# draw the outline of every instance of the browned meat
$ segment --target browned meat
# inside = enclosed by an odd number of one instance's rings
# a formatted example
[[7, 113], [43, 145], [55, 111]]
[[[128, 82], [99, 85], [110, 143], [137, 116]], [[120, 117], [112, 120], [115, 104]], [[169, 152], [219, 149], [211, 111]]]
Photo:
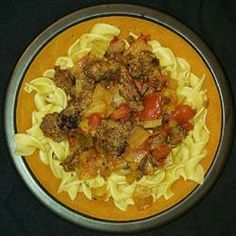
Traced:
[[172, 116], [168, 113], [166, 111], [163, 115], [162, 122], [162, 124], [167, 124], [169, 121], [171, 117]]
[[89, 150], [93, 145], [93, 138], [92, 136], [82, 132], [80, 129], [72, 129], [68, 131], [68, 135], [67, 135], [69, 143], [71, 153], [72, 152], [74, 152], [79, 148], [84, 151]]
[[77, 128], [79, 121], [79, 111], [77, 106], [72, 103], [70, 103], [59, 115], [58, 120], [58, 124], [61, 129], [66, 129], [64, 130], [70, 129]]
[[164, 96], [162, 100], [162, 105], [166, 105], [170, 103], [171, 99], [170, 97]]
[[159, 62], [154, 53], [153, 53], [149, 51], [145, 50], [146, 51], [142, 51], [136, 56], [129, 54], [128, 67], [130, 74], [132, 77], [133, 78], [139, 79], [143, 78], [146, 79], [147, 77], [153, 70], [158, 68], [159, 64]]
[[81, 111], [87, 108], [91, 102], [92, 100], [93, 90], [82, 90], [81, 95], [80, 95], [78, 104], [79, 106], [79, 110]]
[[136, 180], [142, 179], [141, 178], [145, 175], [150, 175], [154, 173], [154, 168], [152, 162], [146, 157], [144, 157], [140, 162], [138, 167], [136, 171]]
[[158, 79], [157, 79], [154, 81], [150, 82], [149, 80], [143, 83], [142, 86], [137, 86], [137, 88], [139, 92], [143, 97], [151, 95], [157, 92], [160, 92], [165, 86], [165, 82]]
[[66, 134], [65, 130], [62, 130], [59, 126], [57, 120], [58, 122], [59, 113], [55, 112], [53, 113], [47, 114], [44, 116], [41, 124], [40, 127], [42, 130], [45, 136], [50, 138], [54, 140], [55, 141], [59, 142], [64, 140], [65, 138], [66, 140]]
[[130, 53], [128, 63], [128, 67], [130, 74], [132, 77], [133, 78], [140, 78], [142, 75], [143, 70], [142, 65], [142, 63], [139, 58], [140, 57], [136, 57], [131, 54]]
[[160, 132], [158, 133], [153, 137], [151, 142], [150, 149], [153, 150], [166, 143], [166, 138], [167, 138], [165, 133], [164, 132]]
[[68, 106], [69, 104], [71, 105], [75, 107], [76, 107], [77, 110], [81, 112], [82, 111], [86, 108], [87, 108], [89, 104], [90, 104], [92, 100], [92, 96], [94, 91], [95, 86], [94, 81], [88, 80], [90, 79], [85, 79], [83, 82], [82, 87], [77, 95], [70, 100]]
[[126, 143], [125, 144], [126, 139], [130, 132], [132, 127], [130, 122], [117, 122], [110, 120], [103, 120], [99, 126], [98, 126], [96, 134], [97, 140], [98, 149], [107, 154], [111, 155], [115, 155], [119, 156], [123, 151], [125, 147]]
[[118, 40], [118, 41], [112, 44], [111, 44], [106, 53], [105, 55], [110, 61], [110, 59], [119, 62], [123, 59], [122, 57], [125, 50], [125, 44], [123, 40]]
[[90, 63], [86, 68], [85, 66], [84, 72], [87, 77], [96, 81], [97, 82], [101, 81], [102, 80], [111, 80], [120, 76], [119, 75], [120, 68], [119, 64], [113, 62], [109, 62], [104, 60], [99, 60], [101, 61], [97, 61]]
[[131, 108], [135, 109], [134, 110], [140, 111], [144, 108], [143, 107], [141, 100], [141, 96], [138, 91], [132, 80], [129, 76], [128, 72], [123, 66], [121, 69], [120, 79], [120, 83], [118, 85], [119, 90], [121, 95], [122, 96], [126, 99]]
[[63, 167], [64, 171], [70, 172], [68, 171], [74, 171], [79, 164], [80, 161], [81, 149], [77, 149], [74, 153], [68, 156], [65, 160], [60, 163]]
[[75, 78], [70, 71], [71, 70], [61, 70], [59, 66], [58, 68], [56, 65], [55, 70], [55, 74], [53, 79], [56, 85], [57, 86], [64, 90], [67, 94], [73, 94], [74, 91], [73, 91], [75, 83]]
[[131, 35], [130, 34], [127, 38], [127, 41], [130, 45], [134, 43], [135, 42], [135, 38]]
[[181, 143], [183, 139], [187, 136], [187, 131], [184, 129], [179, 125], [178, 125], [172, 129], [169, 133], [168, 137], [167, 138], [168, 143], [172, 145], [172, 146], [176, 146], [176, 145]]

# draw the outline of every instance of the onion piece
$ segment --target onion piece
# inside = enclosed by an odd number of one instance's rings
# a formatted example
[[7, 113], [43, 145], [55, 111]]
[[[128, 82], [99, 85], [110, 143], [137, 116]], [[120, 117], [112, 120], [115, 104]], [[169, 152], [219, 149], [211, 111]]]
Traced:
[[146, 130], [139, 126], [136, 126], [133, 130], [129, 137], [128, 136], [127, 142], [132, 149], [136, 149], [140, 147], [148, 138], [150, 135], [150, 133]]
[[144, 125], [143, 123], [144, 128], [155, 128], [161, 125], [162, 123], [162, 119], [154, 119], [156, 120], [152, 120], [144, 121]]

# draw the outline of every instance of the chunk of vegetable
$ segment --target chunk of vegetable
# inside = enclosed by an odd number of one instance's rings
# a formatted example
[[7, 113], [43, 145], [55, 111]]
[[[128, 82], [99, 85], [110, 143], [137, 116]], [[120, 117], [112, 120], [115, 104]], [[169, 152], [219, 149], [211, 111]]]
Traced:
[[101, 115], [98, 113], [94, 113], [90, 115], [86, 118], [88, 121], [89, 130], [92, 131], [94, 131], [100, 123], [101, 123], [102, 119]]
[[111, 119], [116, 120], [122, 119], [128, 117], [130, 115], [131, 109], [127, 104], [122, 104], [120, 107], [111, 114]]
[[196, 111], [189, 106], [187, 105], [181, 105], [177, 106], [172, 116], [172, 118], [180, 124], [182, 124], [188, 121], [193, 118], [196, 113]]
[[150, 134], [148, 131], [139, 126], [136, 126], [133, 130], [129, 137], [128, 136], [127, 142], [131, 148], [136, 149], [138, 148], [149, 138]]
[[170, 154], [171, 150], [171, 148], [166, 144], [163, 145], [157, 148], [152, 151], [152, 155], [156, 162], [157, 160], [158, 162], [163, 160], [164, 159]]
[[159, 126], [162, 125], [162, 119], [154, 119], [156, 120], [152, 120], [144, 121], [144, 128], [154, 128]]
[[92, 101], [88, 108], [84, 110], [84, 114], [86, 117], [93, 113], [99, 113], [102, 117], [106, 117], [110, 115], [114, 110], [115, 109], [111, 106], [112, 100], [112, 93], [108, 90], [104, 88], [100, 85], [98, 84], [96, 87], [92, 97]]
[[148, 35], [142, 35], [133, 43], [132, 44], [124, 54], [124, 56], [125, 56], [131, 53], [131, 54], [136, 55], [140, 53], [141, 51], [145, 50], [149, 50], [149, 51], [151, 50], [151, 46], [148, 45], [147, 42], [148, 41], [150, 36]]
[[144, 108], [141, 112], [140, 114], [140, 118], [143, 120], [150, 120], [157, 119], [161, 116], [162, 110], [162, 95], [158, 93], [157, 94], [148, 96], [144, 98], [143, 102]]

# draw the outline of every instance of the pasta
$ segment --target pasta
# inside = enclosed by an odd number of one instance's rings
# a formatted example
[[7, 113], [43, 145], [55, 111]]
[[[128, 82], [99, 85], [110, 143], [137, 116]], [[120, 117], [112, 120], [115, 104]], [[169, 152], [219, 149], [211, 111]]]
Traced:
[[[175, 56], [171, 49], [163, 47], [157, 40], [152, 40], [148, 42], [159, 61], [162, 74], [169, 76], [178, 83], [177, 94], [186, 104], [194, 108], [197, 112], [193, 119], [194, 128], [188, 134], [181, 144], [175, 147], [169, 156], [164, 169], [157, 169], [153, 175], [144, 175], [141, 179], [137, 180], [132, 183], [128, 183], [124, 173], [120, 171], [115, 171], [106, 179], [99, 175], [93, 178], [87, 179], [81, 179], [75, 171], [71, 172], [66, 172], [60, 164], [70, 153], [69, 142], [66, 140], [60, 142], [56, 142], [44, 135], [40, 127], [43, 118], [46, 114], [54, 112], [61, 112], [67, 105], [70, 99], [66, 94], [64, 90], [56, 86], [52, 79], [55, 73], [55, 69], [49, 69], [44, 72], [43, 76], [35, 79], [30, 82], [25, 84], [24, 90], [28, 93], [35, 92], [34, 101], [36, 110], [32, 113], [32, 127], [25, 132], [27, 133], [15, 134], [14, 139], [16, 144], [15, 153], [20, 156], [30, 156], [37, 148], [39, 151], [39, 157], [43, 163], [48, 164], [55, 177], [61, 180], [58, 190], [59, 193], [63, 191], [67, 192], [72, 201], [74, 200], [79, 192], [83, 193], [90, 201], [102, 192], [106, 192], [104, 201], [113, 199], [115, 206], [121, 210], [126, 212], [128, 205], [135, 205], [135, 200], [133, 194], [136, 188], [145, 188], [155, 202], [161, 197], [168, 199], [174, 194], [171, 189], [172, 184], [178, 179], [189, 180], [193, 180], [199, 184], [203, 184], [204, 178], [204, 170], [200, 163], [207, 153], [206, 147], [210, 134], [206, 126], [207, 109], [205, 105], [207, 101], [207, 92], [202, 89], [205, 77], [200, 78], [191, 72], [191, 68], [189, 64], [185, 59]], [[102, 58], [107, 50], [112, 39], [120, 34], [120, 30], [117, 27], [103, 23], [100, 23], [93, 26], [90, 32], [83, 35], [72, 44], [68, 51], [68, 55], [57, 59], [54, 65], [62, 70], [69, 69], [73, 69], [77, 61], [90, 53]], [[93, 95], [96, 96], [96, 104], [91, 103], [88, 107], [86, 111], [88, 115], [98, 110], [103, 114], [103, 117], [107, 117], [111, 112], [108, 108], [113, 100], [122, 103], [122, 98], [117, 94], [106, 94], [107, 100], [104, 100], [104, 92], [99, 94], [102, 88], [97, 87]], [[130, 46], [127, 40], [124, 40], [127, 49]], [[84, 122], [84, 130], [88, 125]], [[139, 37], [131, 33], [134, 38]], [[97, 193], [95, 197], [94, 191]]]

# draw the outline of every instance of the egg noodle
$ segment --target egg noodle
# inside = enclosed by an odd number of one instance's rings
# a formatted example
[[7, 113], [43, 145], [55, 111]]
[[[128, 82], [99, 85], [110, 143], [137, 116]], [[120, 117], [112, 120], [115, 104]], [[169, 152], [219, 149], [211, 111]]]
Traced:
[[[93, 189], [104, 187], [107, 189], [106, 200], [113, 199], [114, 203], [120, 210], [125, 211], [129, 205], [134, 205], [133, 192], [138, 185], [143, 186], [148, 189], [155, 202], [161, 197], [168, 199], [174, 194], [171, 189], [172, 184], [178, 179], [182, 177], [183, 180], [193, 180], [199, 184], [203, 184], [204, 178], [204, 170], [200, 163], [207, 153], [206, 147], [209, 137], [209, 132], [206, 126], [206, 122], [207, 110], [204, 105], [207, 100], [206, 91], [202, 90], [204, 79], [204, 75], [200, 78], [191, 72], [190, 65], [185, 59], [175, 56], [173, 52], [168, 48], [163, 47], [157, 40], [152, 40], [148, 42], [159, 61], [162, 74], [167, 75], [178, 82], [177, 95], [182, 98], [185, 104], [194, 108], [197, 112], [193, 119], [194, 129], [190, 131], [185, 139], [178, 146], [174, 148], [170, 154], [165, 168], [159, 169], [152, 175], [146, 175], [130, 184], [126, 180], [125, 175], [119, 172], [113, 172], [109, 178], [105, 179], [99, 175], [95, 178], [84, 180], [79, 179], [76, 172], [66, 172], [60, 164], [69, 154], [69, 144], [67, 140], [60, 142], [56, 142], [49, 138], [45, 137], [40, 127], [43, 118], [46, 114], [54, 112], [60, 112], [67, 106], [68, 98], [64, 91], [55, 85], [52, 79], [55, 73], [54, 69], [49, 69], [45, 71], [41, 77], [35, 79], [30, 82], [25, 84], [24, 90], [28, 93], [35, 92], [34, 101], [35, 105], [35, 109], [32, 113], [32, 127], [24, 133], [19, 133], [14, 135], [14, 139], [16, 146], [15, 151], [16, 155], [23, 156], [29, 156], [38, 149], [39, 151], [39, 157], [43, 163], [48, 165], [56, 178], [60, 179], [60, 184], [58, 188], [58, 193], [63, 191], [67, 192], [72, 200], [76, 198], [78, 193], [82, 192], [88, 199], [93, 200]], [[120, 34], [120, 30], [114, 26], [103, 23], [98, 23], [92, 27], [90, 33], [83, 34], [68, 50], [68, 55], [64, 57], [59, 57], [54, 64], [62, 69], [72, 69], [76, 61], [91, 52], [96, 53], [97, 57], [102, 57], [106, 51], [112, 38]], [[129, 47], [128, 42], [124, 39], [126, 47]], [[135, 34], [130, 33], [133, 37], [137, 38]]]

